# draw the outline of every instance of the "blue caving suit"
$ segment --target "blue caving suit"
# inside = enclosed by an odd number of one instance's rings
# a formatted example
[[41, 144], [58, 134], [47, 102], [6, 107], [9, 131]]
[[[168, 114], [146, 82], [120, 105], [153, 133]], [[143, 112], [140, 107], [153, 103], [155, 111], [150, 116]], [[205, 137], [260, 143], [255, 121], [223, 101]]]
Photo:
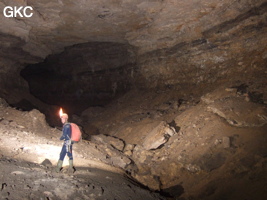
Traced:
[[59, 160], [62, 160], [63, 161], [66, 155], [66, 153], [69, 158], [69, 160], [73, 160], [72, 150], [72, 146], [73, 142], [71, 140], [71, 127], [70, 123], [66, 123], [63, 125], [63, 129], [62, 131], [63, 133], [61, 137], [60, 136], [60, 140], [64, 140], [64, 145], [63, 143], [62, 149], [61, 151]]

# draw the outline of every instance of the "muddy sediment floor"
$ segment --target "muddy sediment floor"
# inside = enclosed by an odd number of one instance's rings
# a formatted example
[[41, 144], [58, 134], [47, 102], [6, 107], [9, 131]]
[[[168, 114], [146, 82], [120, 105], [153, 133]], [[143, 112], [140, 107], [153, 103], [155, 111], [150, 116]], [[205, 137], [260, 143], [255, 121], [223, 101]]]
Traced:
[[76, 200], [81, 199], [86, 199], [90, 200], [95, 199], [108, 199], [112, 200], [127, 199], [131, 200], [150, 199], [163, 199], [147, 190], [142, 188], [137, 184], [122, 174], [117, 173], [95, 168], [87, 168], [77, 167], [76, 172], [72, 175], [63, 172], [58, 174], [53, 172], [53, 166], [48, 167], [46, 166], [28, 162], [16, 160], [11, 158], [2, 157], [0, 161], [1, 173], [1, 188], [0, 193], [1, 199], [52, 199], [72, 199]]
[[102, 156], [101, 152], [96, 150], [96, 146], [91, 142], [89, 146], [87, 140], [74, 145], [74, 157], [75, 173], [71, 174], [67, 174], [68, 162], [67, 156], [65, 159], [62, 171], [58, 174], [54, 170], [61, 148], [61, 142], [58, 138], [61, 136], [61, 131], [55, 128], [51, 128], [46, 123], [43, 114], [36, 110], [25, 112], [12, 108], [2, 103], [0, 107], [0, 199], [10, 200], [27, 199], [53, 200], [60, 199], [64, 200], [68, 199], [83, 200], [81, 199], [98, 200], [137, 200], [144, 199], [148, 200], [161, 199], [165, 199], [164, 197], [152, 192], [126, 175], [124, 171], [99, 161], [99, 157]]

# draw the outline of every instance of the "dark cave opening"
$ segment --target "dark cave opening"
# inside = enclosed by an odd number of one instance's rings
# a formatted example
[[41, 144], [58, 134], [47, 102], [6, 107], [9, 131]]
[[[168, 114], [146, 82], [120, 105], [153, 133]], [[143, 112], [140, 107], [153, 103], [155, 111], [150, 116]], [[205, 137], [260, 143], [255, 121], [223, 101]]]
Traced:
[[89, 107], [98, 106], [104, 106], [120, 96], [132, 88], [134, 77], [137, 72], [136, 63], [136, 53], [134, 48], [127, 44], [107, 42], [91, 42], [68, 47], [61, 53], [48, 56], [43, 62], [26, 66], [20, 73], [23, 78], [28, 82], [30, 91], [31, 94], [45, 103], [49, 105], [54, 105], [62, 107], [70, 114], [75, 114], [79, 115], [82, 111]]

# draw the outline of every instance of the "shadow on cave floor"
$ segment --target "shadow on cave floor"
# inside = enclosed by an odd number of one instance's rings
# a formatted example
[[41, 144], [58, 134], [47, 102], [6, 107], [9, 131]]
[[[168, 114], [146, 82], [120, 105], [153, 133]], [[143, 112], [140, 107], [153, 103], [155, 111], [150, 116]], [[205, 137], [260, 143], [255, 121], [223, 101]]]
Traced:
[[62, 171], [59, 173], [54, 172], [54, 167], [48, 159], [41, 164], [38, 164], [21, 160], [12, 159], [1, 155], [0, 162], [1, 175], [0, 192], [1, 199], [79, 199], [93, 199], [102, 200], [106, 199], [115, 200], [137, 200], [144, 199], [148, 200], [157, 199], [161, 200], [166, 199], [157, 193], [148, 190], [125, 175], [90, 167], [77, 167], [75, 173], [71, 174], [67, 174], [67, 166], [63, 167]]

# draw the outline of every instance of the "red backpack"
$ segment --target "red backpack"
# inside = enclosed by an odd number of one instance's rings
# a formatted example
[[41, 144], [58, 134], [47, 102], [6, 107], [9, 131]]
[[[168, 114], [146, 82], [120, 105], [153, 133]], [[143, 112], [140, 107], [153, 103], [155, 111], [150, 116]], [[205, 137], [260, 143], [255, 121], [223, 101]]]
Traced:
[[70, 123], [71, 127], [71, 141], [75, 143], [79, 142], [81, 139], [82, 133], [79, 127], [79, 126], [74, 123]]

